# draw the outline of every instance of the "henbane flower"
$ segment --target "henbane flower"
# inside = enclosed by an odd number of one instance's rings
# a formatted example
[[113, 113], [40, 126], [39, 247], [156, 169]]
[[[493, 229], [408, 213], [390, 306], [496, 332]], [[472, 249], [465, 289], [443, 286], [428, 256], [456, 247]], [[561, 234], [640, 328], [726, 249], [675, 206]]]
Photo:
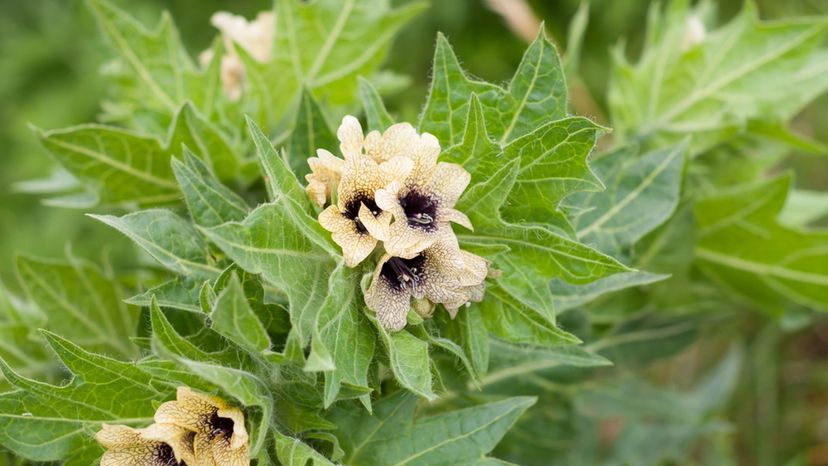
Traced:
[[471, 301], [481, 301], [484, 281], [488, 272], [488, 263], [480, 257], [460, 249], [454, 235], [445, 230], [431, 246], [411, 257], [399, 257], [386, 254], [380, 261], [374, 273], [373, 280], [365, 295], [365, 300], [368, 307], [377, 314], [377, 318], [387, 330], [401, 330], [405, 325], [412, 297], [418, 305], [423, 305], [423, 298], [432, 303], [441, 303], [453, 318], [460, 306]]
[[388, 230], [388, 238], [384, 243], [386, 251], [390, 254], [403, 257], [410, 257], [421, 251], [437, 240], [442, 232], [451, 230], [449, 222], [458, 223], [469, 229], [473, 229], [471, 223], [466, 215], [453, 208], [470, 180], [468, 172], [458, 165], [440, 162], [432, 168], [415, 169], [412, 174], [401, 182], [396, 180], [376, 192], [376, 205], [383, 210], [392, 214], [395, 220]]
[[145, 429], [135, 429], [121, 425], [113, 425], [103, 424], [101, 429], [96, 435], [97, 440], [106, 450], [100, 461], [100, 466], [198, 466], [193, 454], [193, 433], [186, 429], [173, 425], [155, 424]]
[[176, 400], [164, 403], [156, 410], [155, 421], [159, 424], [169, 424], [194, 432], [193, 445], [194, 458], [197, 465], [209, 465], [236, 466], [249, 465], [248, 448], [248, 436], [244, 423], [244, 416], [241, 410], [231, 406], [221, 399], [217, 397], [196, 393], [186, 387], [179, 387]]

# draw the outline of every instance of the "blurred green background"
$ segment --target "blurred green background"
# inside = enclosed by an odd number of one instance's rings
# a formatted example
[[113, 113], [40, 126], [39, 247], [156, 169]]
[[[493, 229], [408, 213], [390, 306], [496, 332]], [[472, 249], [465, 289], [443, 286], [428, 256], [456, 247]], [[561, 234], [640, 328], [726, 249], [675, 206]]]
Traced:
[[[47, 257], [60, 257], [69, 241], [75, 254], [95, 258], [108, 249], [117, 264], [128, 264], [136, 260], [127, 241], [79, 211], [44, 206], [36, 196], [18, 192], [16, 182], [49, 176], [53, 164], [30, 131], [29, 123], [48, 130], [96, 120], [101, 99], [106, 96], [106, 84], [98, 72], [108, 59], [107, 49], [90, 13], [81, 0], [31, 0], [24, 2], [4, 0], [0, 4], [0, 151], [0, 280], [15, 290], [14, 255], [19, 251]], [[745, 320], [745, 327], [717, 329], [713, 337], [728, 341], [746, 337], [749, 354], [736, 394], [728, 405], [727, 417], [733, 426], [722, 440], [733, 446], [737, 464], [780, 465], [796, 457], [790, 464], [828, 465], [828, 326], [823, 319], [807, 325], [769, 321], [758, 317]], [[438, 30], [445, 32], [468, 71], [489, 81], [503, 82], [509, 79], [527, 43], [509, 28], [502, 17], [487, 7], [485, 0], [432, 0], [432, 8], [403, 31], [387, 59], [388, 68], [411, 77], [411, 87], [389, 98], [388, 107], [403, 120], [414, 120], [426, 95], [433, 41]], [[591, 97], [586, 115], [601, 120], [609, 65], [608, 48], [624, 37], [633, 55], [640, 42], [649, 0], [593, 0], [582, 55], [581, 74]], [[184, 40], [194, 55], [208, 46], [216, 31], [208, 24], [211, 12], [224, 9], [250, 17], [271, 5], [268, 1], [239, 0], [228, 2], [213, 0], [122, 0], [118, 3], [148, 24], [153, 24], [164, 7], [172, 12]], [[686, 386], [704, 363], [705, 348], [698, 344], [678, 357], [647, 370], [648, 376], [676, 389]], [[545, 22], [552, 37], [565, 51], [567, 27], [580, 2], [576, 0], [544, 1], [529, 1], [536, 16]], [[763, 18], [782, 18], [796, 15], [828, 13], [828, 2], [817, 0], [757, 0]], [[828, 190], [828, 166], [824, 157], [801, 155], [789, 164], [797, 173], [798, 188]], [[828, 98], [822, 97], [793, 122], [798, 132], [828, 143]], [[739, 10], [741, 1], [720, 0], [720, 17], [725, 20]], [[675, 364], [687, 369], [676, 372]]]

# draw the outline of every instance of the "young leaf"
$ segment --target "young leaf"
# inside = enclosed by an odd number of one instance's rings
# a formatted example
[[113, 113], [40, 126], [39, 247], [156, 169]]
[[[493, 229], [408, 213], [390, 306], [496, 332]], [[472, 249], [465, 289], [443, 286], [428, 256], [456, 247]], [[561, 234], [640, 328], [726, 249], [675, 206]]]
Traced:
[[212, 265], [206, 243], [190, 223], [182, 219], [170, 211], [162, 209], [152, 209], [132, 213], [121, 217], [106, 215], [89, 215], [92, 217], [116, 229], [131, 239], [160, 263], [172, 271], [179, 274], [204, 278], [212, 278], [221, 271]]
[[403, 392], [377, 402], [375, 417], [367, 417], [352, 406], [344, 406], [331, 414], [341, 433], [340, 440], [346, 453], [345, 463], [351, 465], [425, 465], [438, 463], [447, 464], [468, 464], [483, 457], [492, 450], [521, 414], [536, 401], [532, 397], [516, 397], [417, 419], [413, 415], [416, 398]]
[[43, 260], [20, 255], [17, 259], [17, 270], [21, 283], [46, 319], [42, 325], [49, 329], [62, 332], [68, 337], [96, 351], [123, 356], [134, 356], [137, 352], [128, 340], [136, 331], [138, 310], [123, 303], [120, 288], [113, 278], [107, 276], [96, 267], [74, 258], [69, 264]]
[[207, 227], [211, 227], [230, 221], [237, 221], [243, 219], [248, 213], [250, 209], [246, 202], [233, 191], [222, 184], [215, 177], [202, 160], [197, 157], [190, 151], [185, 149], [183, 163], [176, 158], [172, 158], [172, 166], [175, 177], [179, 184], [192, 219], [196, 224]]
[[254, 354], [259, 354], [270, 349], [271, 341], [263, 325], [249, 305], [245, 294], [242, 288], [237, 275], [233, 273], [226, 288], [219, 294], [210, 314], [212, 322], [211, 328], [225, 337], [241, 346]]
[[821, 231], [804, 231], [781, 225], [777, 219], [785, 203], [790, 183], [790, 177], [785, 176], [750, 186], [738, 187], [702, 200], [696, 204], [695, 213], [698, 229], [698, 240], [695, 252], [696, 262], [701, 269], [716, 282], [760, 307], [776, 313], [782, 312], [792, 302], [815, 309], [828, 310], [828, 252], [825, 247], [828, 242], [828, 233]]

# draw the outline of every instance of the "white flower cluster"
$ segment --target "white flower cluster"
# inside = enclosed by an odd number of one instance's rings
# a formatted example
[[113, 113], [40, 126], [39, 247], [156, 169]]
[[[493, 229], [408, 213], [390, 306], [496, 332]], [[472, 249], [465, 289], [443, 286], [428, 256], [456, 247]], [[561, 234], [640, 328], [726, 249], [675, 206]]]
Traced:
[[353, 268], [362, 262], [381, 244], [384, 251], [365, 297], [366, 305], [376, 313], [383, 326], [391, 331], [403, 328], [413, 299], [414, 309], [423, 316], [431, 315], [436, 304], [442, 304], [453, 317], [462, 304], [482, 299], [488, 266], [485, 260], [460, 248], [450, 222], [472, 229], [468, 216], [453, 208], [470, 181], [469, 173], [459, 165], [437, 161], [441, 150], [439, 141], [429, 133], [420, 134], [408, 123], [394, 124], [383, 133], [373, 131], [365, 135], [358, 120], [352, 116], [345, 116], [337, 132], [342, 159], [323, 149], [317, 150], [317, 156], [308, 160], [313, 173], [307, 175], [307, 191], [313, 202], [322, 207], [330, 203], [319, 216], [320, 225], [332, 233], [333, 240], [341, 247], [346, 265]]

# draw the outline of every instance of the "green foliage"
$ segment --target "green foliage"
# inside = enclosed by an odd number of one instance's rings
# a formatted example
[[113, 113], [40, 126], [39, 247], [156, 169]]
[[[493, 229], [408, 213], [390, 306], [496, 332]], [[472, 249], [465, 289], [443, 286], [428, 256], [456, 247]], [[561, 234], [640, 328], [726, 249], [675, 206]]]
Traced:
[[[429, 92], [417, 122], [417, 130], [435, 135], [443, 148], [439, 161], [460, 164], [472, 179], [457, 205], [475, 228], [454, 227], [461, 248], [484, 257], [490, 268], [482, 301], [461, 307], [453, 318], [441, 307], [409, 313], [405, 330], [385, 330], [363, 299], [380, 252], [355, 268], [348, 268], [302, 184], [316, 149], [339, 152], [334, 122], [362, 107], [366, 129], [382, 132], [396, 122], [385, 106], [379, 66], [397, 32], [425, 7], [416, 0], [393, 8], [388, 0], [278, 0], [272, 58], [260, 62], [240, 44], [215, 39], [210, 63], [196, 66], [168, 14], [152, 31], [104, 0], [90, 0], [90, 6], [115, 54], [112, 89], [101, 119], [117, 126], [94, 124], [35, 133], [62, 171], [48, 182], [28, 183], [27, 189], [58, 192], [52, 203], [99, 209], [88, 215], [121, 233], [158, 263], [111, 270], [69, 256], [65, 263], [20, 255], [16, 265], [25, 300], [0, 287], [0, 367], [10, 390], [0, 395], [0, 445], [30, 461], [63, 461], [70, 465], [93, 464], [103, 451], [93, 439], [103, 422], [146, 427], [158, 406], [183, 385], [221, 397], [243, 409], [255, 465], [408, 464], [684, 464], [700, 446], [722, 443], [727, 426], [720, 416], [736, 387], [744, 356], [736, 345], [704, 376], [688, 368], [684, 390], [668, 390], [658, 384], [659, 364], [693, 347], [702, 363], [720, 358], [722, 343], [701, 337], [714, 325], [754, 326], [737, 308], [761, 309], [793, 326], [828, 308], [828, 233], [810, 226], [826, 215], [823, 193], [791, 189], [792, 176], [768, 177], [792, 147], [813, 152], [823, 148], [786, 130], [787, 122], [824, 89], [823, 18], [760, 22], [751, 3], [727, 25], [699, 35], [698, 20], [708, 21], [709, 3], [690, 9], [685, 0], [670, 1], [663, 13], [653, 7], [641, 59], [631, 66], [616, 49], [607, 101], [612, 132], [593, 120], [573, 113], [566, 79], [579, 85], [588, 7], [577, 10], [565, 64], [542, 26], [505, 87], [469, 77], [445, 36], [437, 34]], [[223, 90], [221, 62], [225, 52], [241, 59], [243, 83], [238, 101]], [[44, 340], [57, 358], [42, 350]]]
[[628, 64], [620, 48], [614, 52], [615, 63], [609, 95], [613, 124], [621, 138], [640, 139], [655, 147], [680, 141], [688, 135], [693, 135], [693, 147], [697, 151], [709, 148], [744, 130], [753, 121], [777, 124], [790, 118], [826, 89], [824, 50], [818, 49], [828, 26], [825, 18], [801, 18], [768, 22], [759, 20], [755, 5], [749, 1], [738, 16], [722, 27], [708, 32], [701, 42], [693, 38], [691, 20], [702, 21], [710, 4], [706, 2], [691, 12], [686, 0], [670, 2], [663, 15], [654, 4], [650, 11], [644, 49], [637, 65]]

